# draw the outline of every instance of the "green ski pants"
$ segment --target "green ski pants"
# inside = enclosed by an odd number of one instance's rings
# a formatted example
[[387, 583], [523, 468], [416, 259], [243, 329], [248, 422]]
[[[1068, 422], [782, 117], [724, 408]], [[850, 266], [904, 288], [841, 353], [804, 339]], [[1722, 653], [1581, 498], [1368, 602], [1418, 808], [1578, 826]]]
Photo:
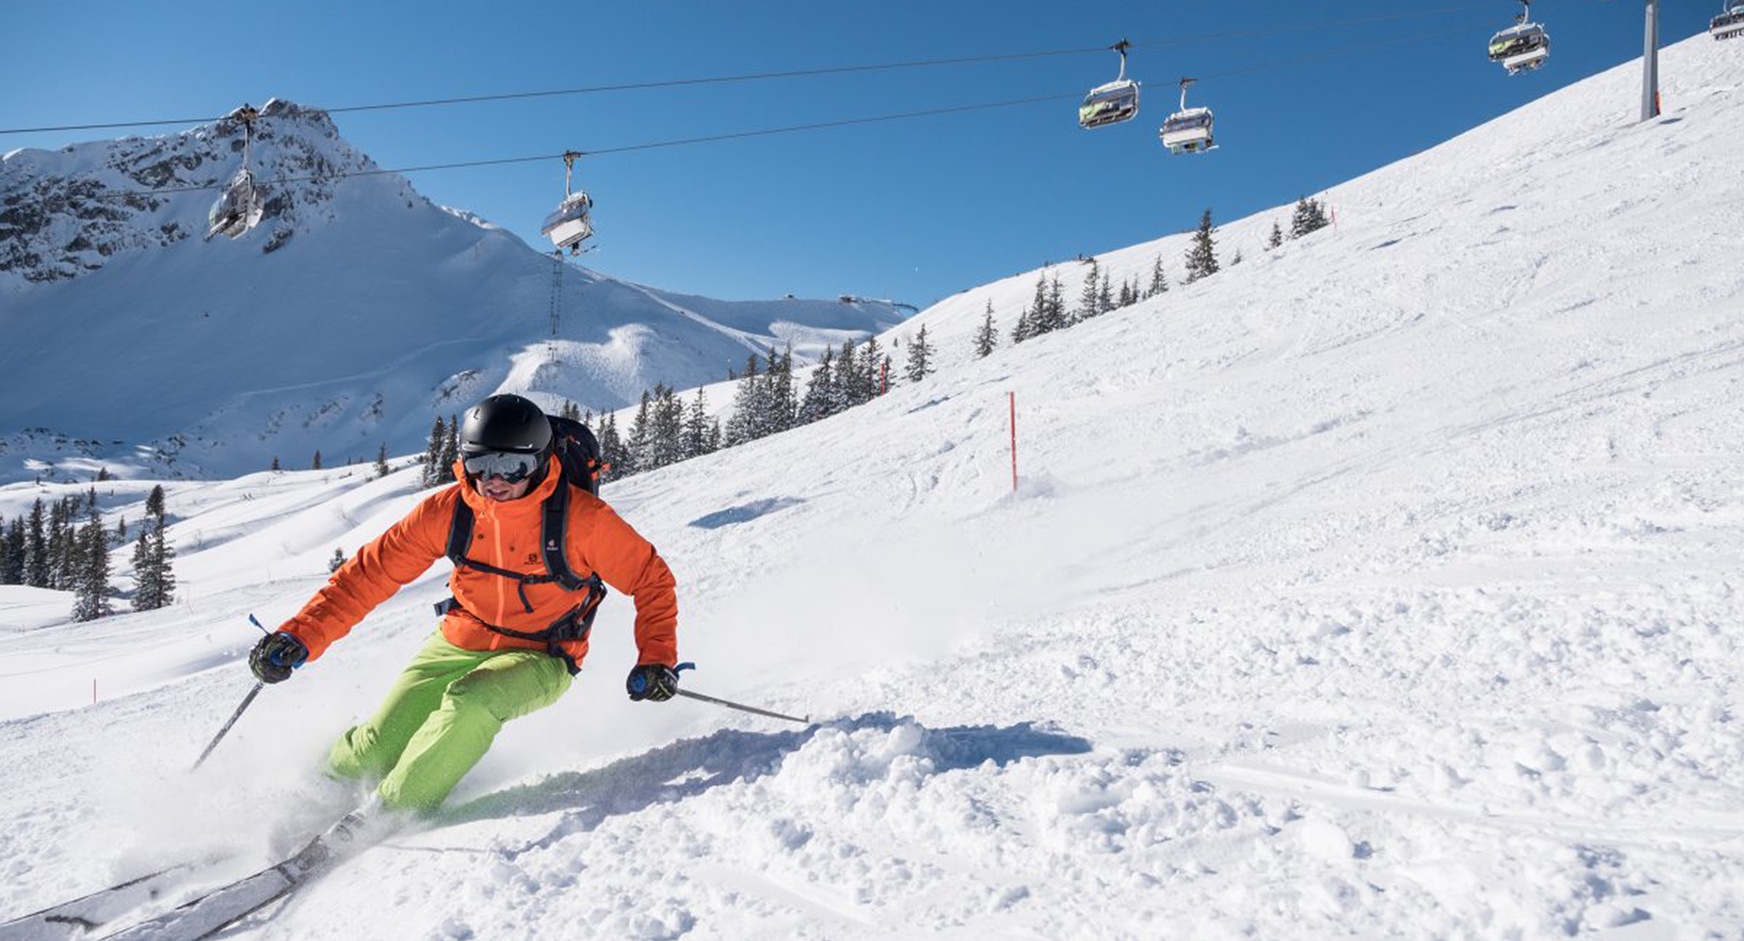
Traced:
[[487, 751], [504, 723], [555, 703], [568, 689], [572, 680], [562, 660], [539, 651], [523, 650], [470, 651], [451, 645], [436, 631], [398, 678], [371, 720], [348, 729], [329, 751], [329, 772], [336, 777], [379, 781], [377, 791], [388, 807], [421, 812], [434, 810]]

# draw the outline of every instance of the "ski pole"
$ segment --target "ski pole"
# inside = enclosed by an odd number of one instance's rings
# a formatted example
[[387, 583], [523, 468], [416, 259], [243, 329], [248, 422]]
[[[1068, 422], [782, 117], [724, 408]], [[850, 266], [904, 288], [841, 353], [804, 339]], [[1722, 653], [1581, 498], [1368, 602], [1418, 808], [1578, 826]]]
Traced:
[[802, 718], [741, 704], [680, 688], [675, 691], [677, 695], [730, 708], [750, 713], [810, 725], [809, 717]]
[[264, 687], [264, 682], [257, 681], [228, 720], [224, 724], [212, 741], [206, 746], [190, 770], [196, 770], [203, 763]]
[[[209, 744], [204, 749], [190, 770], [197, 770], [233, 726], [263, 688], [266, 683], [258, 680]], [[248, 615], [248, 620], [265, 634], [266, 630], [252, 613]]]
[[[809, 717], [796, 717], [687, 690], [682, 688], [675, 689], [677, 695], [750, 713], [810, 725]], [[688, 669], [696, 669], [694, 662], [684, 662], [677, 665], [672, 672], [677, 675]]]

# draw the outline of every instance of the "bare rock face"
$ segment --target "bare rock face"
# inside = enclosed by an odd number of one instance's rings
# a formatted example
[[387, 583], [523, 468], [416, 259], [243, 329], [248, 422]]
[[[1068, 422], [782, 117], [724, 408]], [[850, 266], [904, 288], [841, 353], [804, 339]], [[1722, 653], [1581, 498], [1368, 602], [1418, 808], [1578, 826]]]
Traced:
[[239, 110], [208, 124], [175, 134], [72, 145], [53, 152], [25, 148], [0, 159], [0, 279], [37, 283], [67, 280], [97, 269], [118, 254], [166, 246], [205, 234], [205, 212], [246, 158], [265, 198], [260, 251], [269, 253], [283, 246], [296, 232], [299, 221], [319, 214], [332, 198], [334, 185], [344, 174], [376, 169], [372, 161], [347, 145], [325, 112], [275, 98], [260, 110], [250, 141]]

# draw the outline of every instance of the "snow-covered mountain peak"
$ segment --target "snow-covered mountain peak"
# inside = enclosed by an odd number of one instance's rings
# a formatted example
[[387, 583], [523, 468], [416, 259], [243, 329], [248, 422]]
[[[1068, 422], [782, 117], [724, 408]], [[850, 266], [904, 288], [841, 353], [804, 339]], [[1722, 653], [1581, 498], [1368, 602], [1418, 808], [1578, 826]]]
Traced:
[[[259, 110], [256, 120], [245, 122], [246, 104], [212, 123], [171, 134], [70, 145], [55, 151], [26, 149], [10, 152], [0, 163], [0, 286], [68, 280], [100, 269], [117, 258], [168, 246], [205, 235], [207, 211], [224, 185], [247, 160], [264, 193], [265, 211], [257, 233], [249, 238], [263, 253], [279, 249], [293, 236], [301, 219], [323, 217], [340, 177], [379, 169], [342, 139], [327, 113], [275, 97]], [[412, 198], [410, 187], [396, 177], [405, 197]]]
[[[722, 379], [754, 352], [791, 345], [799, 363], [820, 357], [824, 347], [898, 324], [906, 315], [888, 302], [830, 300], [726, 301], [666, 293], [570, 265], [464, 209], [438, 207], [345, 141], [326, 111], [275, 98], [249, 123], [241, 106], [215, 122], [175, 133], [12, 152], [0, 164], [0, 368], [15, 391], [0, 402], [0, 480], [151, 468], [154, 475], [235, 475], [283, 461], [300, 466], [316, 451], [341, 460], [418, 450], [434, 417], [449, 416], [469, 400], [500, 390], [533, 394], [552, 406], [568, 400], [593, 411], [623, 407], [660, 382], [682, 390]], [[265, 205], [259, 225], [236, 238], [205, 239], [210, 206], [246, 160]], [[86, 375], [92, 362], [105, 364], [101, 383]]]

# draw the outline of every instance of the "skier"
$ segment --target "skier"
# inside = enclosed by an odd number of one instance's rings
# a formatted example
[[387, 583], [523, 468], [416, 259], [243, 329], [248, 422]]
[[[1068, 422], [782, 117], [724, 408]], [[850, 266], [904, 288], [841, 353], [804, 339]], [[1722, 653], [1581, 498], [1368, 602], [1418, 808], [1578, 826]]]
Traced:
[[[451, 529], [465, 536], [440, 624], [399, 677], [372, 718], [347, 730], [329, 751], [326, 770], [331, 777], [376, 783], [371, 799], [328, 832], [329, 841], [343, 843], [384, 836], [418, 814], [434, 810], [486, 752], [503, 723], [555, 703], [566, 691], [588, 649], [587, 631], [605, 583], [634, 598], [637, 661], [626, 683], [631, 700], [666, 701], [677, 691], [675, 578], [654, 547], [598, 498], [565, 480], [548, 417], [523, 396], [491, 395], [468, 412], [460, 431], [456, 483], [425, 498], [403, 519], [357, 552], [298, 613], [254, 646], [249, 664], [260, 681], [277, 684], [323, 653], [370, 612], [451, 550]], [[567, 511], [561, 518], [562, 558], [575, 573], [597, 573], [585, 594], [565, 589], [541, 554], [545, 503], [560, 487], [567, 488]], [[454, 523], [462, 500], [475, 519], [469, 534]]]

